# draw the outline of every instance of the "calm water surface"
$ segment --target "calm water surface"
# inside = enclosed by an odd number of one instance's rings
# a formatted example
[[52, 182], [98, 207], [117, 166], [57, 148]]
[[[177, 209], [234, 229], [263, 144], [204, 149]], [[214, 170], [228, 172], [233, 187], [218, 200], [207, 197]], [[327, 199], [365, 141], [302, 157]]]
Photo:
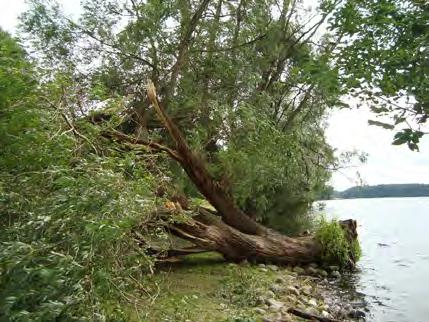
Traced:
[[340, 219], [352, 218], [357, 220], [359, 237], [364, 255], [359, 263], [360, 272], [354, 275], [347, 283], [357, 292], [362, 292], [370, 310], [367, 321], [386, 322], [429, 322], [429, 197], [422, 198], [388, 198], [337, 200], [327, 201], [325, 212]]

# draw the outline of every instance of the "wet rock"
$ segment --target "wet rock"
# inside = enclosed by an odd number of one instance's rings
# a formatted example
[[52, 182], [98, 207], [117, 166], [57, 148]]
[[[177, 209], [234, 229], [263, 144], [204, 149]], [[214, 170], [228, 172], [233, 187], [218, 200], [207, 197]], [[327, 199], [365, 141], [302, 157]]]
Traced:
[[273, 271], [278, 271], [279, 267], [278, 269], [278, 266], [274, 265], [269, 265], [266, 267]]
[[342, 277], [341, 276], [340, 272], [337, 270], [333, 271], [332, 271], [330, 275], [332, 276], [330, 277], [338, 278]]
[[300, 292], [293, 286], [288, 286], [286, 289], [288, 293], [298, 296], [300, 295]]
[[365, 318], [366, 315], [365, 312], [364, 312], [360, 310], [352, 310], [347, 313], [348, 318], [349, 317], [355, 319]]
[[261, 308], [258, 307], [254, 309], [254, 312], [261, 315], [265, 315], [267, 313], [266, 310], [265, 310]]
[[304, 268], [303, 268], [299, 266], [295, 266], [293, 269], [294, 272], [300, 274], [304, 274], [305, 272]]

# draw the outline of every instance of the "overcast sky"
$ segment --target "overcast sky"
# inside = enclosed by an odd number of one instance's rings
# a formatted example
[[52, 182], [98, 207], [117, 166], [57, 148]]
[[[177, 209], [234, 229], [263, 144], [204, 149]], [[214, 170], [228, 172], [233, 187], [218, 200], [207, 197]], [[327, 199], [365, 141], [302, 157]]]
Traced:
[[[343, 190], [357, 183], [356, 171], [359, 172], [364, 182], [368, 184], [405, 183], [429, 183], [429, 136], [424, 137], [420, 146], [420, 152], [412, 152], [405, 146], [391, 146], [393, 132], [374, 126], [368, 126], [368, 118], [373, 118], [368, 110], [364, 109], [345, 110], [333, 111], [328, 120], [329, 126], [327, 132], [328, 142], [340, 152], [355, 149], [369, 153], [367, 163], [354, 168], [345, 169], [333, 174], [332, 185], [338, 190]], [[26, 6], [24, 0], [0, 0], [0, 27], [14, 34], [18, 22], [17, 18]], [[78, 0], [60, 0], [67, 13], [78, 14]]]

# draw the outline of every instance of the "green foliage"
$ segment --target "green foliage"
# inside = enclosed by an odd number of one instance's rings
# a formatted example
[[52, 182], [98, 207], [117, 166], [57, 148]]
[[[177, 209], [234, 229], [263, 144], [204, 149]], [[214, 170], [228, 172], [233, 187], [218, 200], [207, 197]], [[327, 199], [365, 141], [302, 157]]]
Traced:
[[361, 259], [362, 254], [362, 250], [360, 244], [358, 240], [353, 240], [350, 246], [350, 251], [352, 258], [354, 258], [356, 262]]
[[[134, 152], [120, 153], [113, 146], [105, 145], [102, 157], [91, 153], [91, 140], [81, 141], [65, 133], [68, 126], [55, 111], [48, 112], [43, 96], [47, 89], [53, 101], [63, 94], [49, 82], [36, 89], [32, 80], [26, 77], [29, 66], [25, 61], [25, 55], [10, 54], [7, 67], [14, 68], [16, 78], [7, 79], [8, 75], [0, 74], [0, 84], [7, 86], [5, 93], [12, 96], [2, 103], [0, 121], [0, 228], [0, 321], [85, 321], [104, 320], [127, 321], [129, 313], [124, 311], [123, 303], [143, 294], [139, 282], [152, 269], [153, 261], [135, 241], [134, 231], [143, 222], [152, 222], [155, 232], [147, 231], [146, 227], [139, 228], [141, 234], [154, 233], [161, 239], [163, 234], [156, 231], [162, 224], [149, 216], [157, 203], [153, 198], [157, 178], [146, 169], [145, 162], [138, 161], [139, 156]], [[4, 42], [9, 46], [12, 40], [8, 37], [0, 39], [0, 49]], [[133, 296], [124, 295], [132, 289]]]
[[411, 150], [418, 150], [418, 143], [427, 125], [429, 110], [429, 72], [427, 43], [429, 42], [429, 28], [427, 22], [429, 18], [429, 6], [427, 1], [399, 0], [371, 0], [367, 1], [346, 0], [339, 2], [331, 19], [331, 28], [337, 34], [343, 35], [347, 39], [338, 53], [338, 66], [341, 70], [343, 87], [345, 91], [359, 97], [382, 121], [369, 121], [370, 124], [397, 130], [393, 144], [407, 144]]
[[328, 221], [322, 218], [317, 229], [315, 237], [322, 247], [322, 261], [326, 264], [338, 265], [341, 267], [345, 267], [348, 265], [350, 257], [356, 259], [356, 261], [360, 258], [361, 254], [360, 248], [358, 240], [354, 241], [351, 245], [347, 240], [344, 229], [341, 226], [337, 220]]

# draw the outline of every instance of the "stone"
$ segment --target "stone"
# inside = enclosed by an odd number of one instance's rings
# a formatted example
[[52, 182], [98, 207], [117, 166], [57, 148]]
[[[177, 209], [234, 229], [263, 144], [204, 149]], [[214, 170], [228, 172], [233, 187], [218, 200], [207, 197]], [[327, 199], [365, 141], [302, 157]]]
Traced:
[[301, 274], [305, 273], [305, 272], [304, 268], [303, 268], [299, 266], [295, 266], [293, 269], [293, 271], [299, 274]]
[[281, 286], [277, 284], [274, 284], [270, 286], [270, 290], [276, 294], [281, 294], [284, 290]]
[[284, 305], [284, 303], [276, 300], [272, 298], [271, 298], [267, 300], [267, 304], [268, 304], [271, 311], [275, 311], [276, 312], [281, 310], [281, 309]]
[[254, 312], [261, 315], [265, 315], [267, 313], [266, 310], [265, 310], [261, 308], [258, 307], [254, 309]]
[[264, 303], [265, 303], [265, 298], [262, 296], [258, 296], [256, 300], [256, 303], [260, 305]]
[[322, 269], [318, 269], [317, 271], [317, 275], [318, 275], [324, 278], [328, 276], [328, 275], [327, 271], [326, 271]]
[[278, 271], [279, 270], [278, 266], [274, 265], [269, 265], [266, 267], [273, 271]]
[[244, 266], [248, 266], [250, 264], [248, 260], [246, 259], [244, 259], [244, 260], [240, 262], [240, 265]]
[[351, 318], [356, 319], [365, 318], [366, 315], [365, 312], [364, 312], [360, 310], [352, 310], [348, 312], [347, 316]]
[[268, 269], [264, 267], [260, 267], [259, 270], [262, 272], [268, 272]]
[[331, 272], [331, 276], [335, 278], [340, 278], [341, 276], [340, 272], [337, 270], [335, 270]]
[[305, 285], [301, 287], [301, 291], [306, 294], [308, 295], [312, 294], [312, 286], [308, 285]]
[[339, 271], [340, 267], [339, 269], [339, 266], [333, 265], [328, 267], [331, 272], [335, 271]]
[[312, 298], [307, 302], [307, 303], [312, 306], [315, 307], [319, 306], [318, 305], [316, 299]]
[[278, 276], [277, 276], [275, 280], [275, 283], [282, 284], [286, 283], [286, 279], [284, 277]]
[[297, 298], [291, 295], [287, 295], [285, 298], [288, 302], [293, 303], [295, 303], [297, 300]]
[[300, 292], [293, 286], [288, 286], [286, 289], [288, 293], [298, 296], [300, 295]]
[[311, 266], [310, 266], [306, 269], [306, 273], [309, 275], [313, 275], [311, 276], [318, 275], [318, 270], [315, 268]]
[[326, 311], [324, 310], [323, 309], [321, 313], [322, 317], [330, 319], [328, 318], [331, 318], [331, 315]]
[[271, 290], [268, 290], [266, 293], [266, 297], [269, 298], [274, 298], [275, 297], [275, 293]]
[[318, 264], [316, 263], [311, 263], [310, 262], [309, 267], [318, 268]]
[[257, 267], [264, 268], [266, 267], [266, 265], [262, 263], [257, 265], [259, 266]]
[[293, 315], [289, 314], [285, 309], [283, 312], [282, 310], [282, 315], [280, 320], [278, 321], [285, 322], [290, 322], [297, 321], [291, 316]]

